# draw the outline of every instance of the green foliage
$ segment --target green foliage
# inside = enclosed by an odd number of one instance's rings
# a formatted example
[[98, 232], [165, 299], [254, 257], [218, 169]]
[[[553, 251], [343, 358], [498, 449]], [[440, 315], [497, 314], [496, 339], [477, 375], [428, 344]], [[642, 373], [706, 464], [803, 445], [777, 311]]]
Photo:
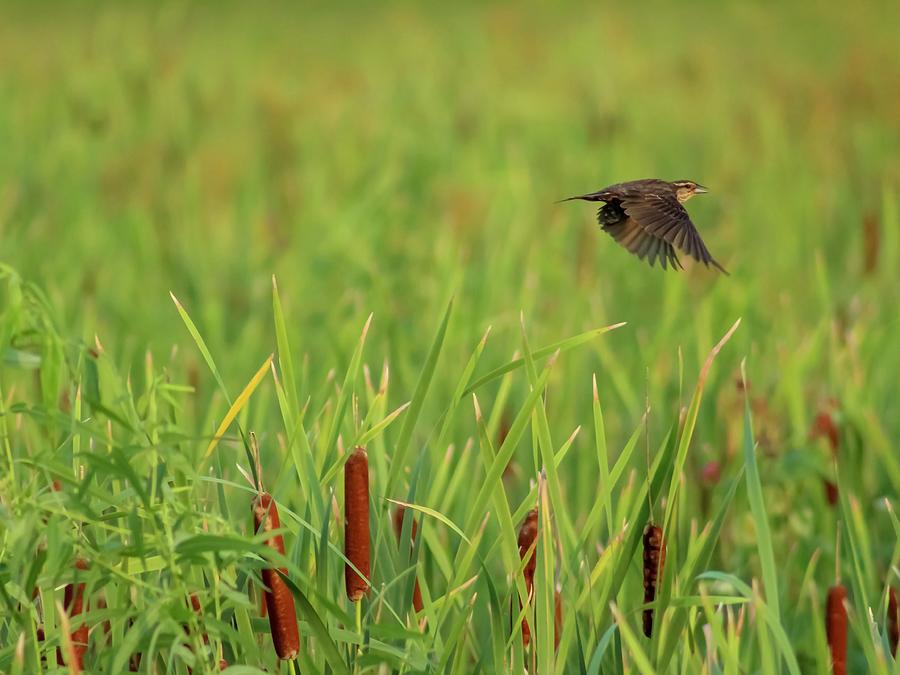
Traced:
[[[897, 674], [885, 627], [887, 584], [897, 585], [900, 399], [897, 395], [900, 244], [897, 5], [876, 4], [828, 9], [695, 3], [605, 6], [575, 4], [415, 5], [249, 8], [237, 5], [4, 6], [0, 11], [0, 469], [0, 672], [52, 671], [67, 635], [60, 609], [80, 558], [90, 636], [84, 664], [92, 672], [122, 673], [139, 652], [143, 672], [215, 672], [224, 657], [233, 673], [294, 672], [276, 660], [259, 604], [262, 567], [284, 567], [299, 612], [301, 672], [770, 673], [831, 671], [823, 618], [826, 591], [838, 573], [849, 595], [849, 671]], [[597, 229], [591, 205], [553, 201], [626, 178], [694, 178], [713, 190], [688, 206], [711, 251], [733, 274], [727, 278], [694, 265], [681, 274], [646, 268]], [[371, 476], [372, 589], [357, 615], [343, 591], [343, 461], [356, 443], [367, 446]], [[664, 526], [668, 545], [651, 640], [642, 633], [641, 532], [650, 518]], [[260, 478], [277, 502], [287, 551], [280, 557], [253, 533], [250, 505]], [[540, 505], [534, 593], [529, 598], [515, 537], [522, 518]], [[390, 516], [397, 503], [409, 504], [398, 547]], [[532, 629], [529, 648], [522, 647], [521, 619]], [[411, 606], [417, 579], [425, 608]], [[837, 486], [836, 503], [828, 502], [825, 480]], [[555, 591], [564, 609], [557, 634]]]

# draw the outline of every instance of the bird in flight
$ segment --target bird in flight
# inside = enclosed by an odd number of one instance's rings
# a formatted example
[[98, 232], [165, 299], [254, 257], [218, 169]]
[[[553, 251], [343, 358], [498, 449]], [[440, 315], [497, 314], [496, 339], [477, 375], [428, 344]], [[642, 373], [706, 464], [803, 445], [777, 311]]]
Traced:
[[707, 266], [712, 265], [724, 273], [729, 274], [710, 254], [682, 204], [695, 195], [708, 192], [706, 188], [693, 181], [683, 180], [668, 182], [658, 179], [643, 179], [615, 184], [595, 192], [568, 198], [561, 201], [581, 200], [605, 203], [598, 210], [597, 217], [601, 227], [621, 245], [641, 259], [653, 266], [658, 258], [664, 270], [669, 263], [674, 268], [683, 268], [676, 253], [676, 248]]

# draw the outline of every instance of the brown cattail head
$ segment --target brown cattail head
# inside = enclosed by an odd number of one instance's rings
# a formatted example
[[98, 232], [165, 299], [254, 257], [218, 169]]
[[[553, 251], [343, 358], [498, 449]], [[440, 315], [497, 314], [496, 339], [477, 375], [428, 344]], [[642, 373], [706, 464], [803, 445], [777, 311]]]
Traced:
[[830, 588], [827, 596], [826, 619], [826, 631], [831, 653], [832, 665], [832, 671], [834, 675], [846, 675], [847, 632], [848, 620], [845, 602], [847, 596], [845, 588], [839, 583]]
[[[262, 579], [266, 587], [265, 598], [273, 642], [277, 656], [284, 661], [296, 658], [299, 652], [299, 636], [294, 601], [290, 590], [275, 568], [263, 568]], [[254, 500], [252, 505], [256, 532], [281, 529], [276, 503], [268, 493], [262, 492]], [[265, 544], [284, 556], [285, 549], [282, 534], [277, 534], [266, 539]], [[286, 569], [282, 568], [281, 572], [286, 574]]]
[[555, 610], [554, 627], [554, 650], [558, 650], [562, 631], [563, 610], [561, 594], [557, 589], [554, 595]]
[[[392, 514], [392, 519], [394, 531], [399, 545], [402, 534], [402, 530], [404, 515], [406, 511], [406, 507], [401, 505], [397, 505]], [[424, 605], [422, 600], [421, 591], [418, 579], [417, 577], [414, 582], [413, 597], [413, 607], [416, 613], [422, 612]], [[411, 545], [415, 540], [417, 533], [417, 523], [413, 517], [411, 525]]]
[[[528, 513], [520, 528], [518, 536], [518, 545], [520, 558], [524, 559], [529, 550], [534, 544], [538, 535], [538, 508], [533, 508]], [[529, 593], [530, 594], [533, 582], [536, 566], [536, 549], [531, 551], [531, 555], [524, 568], [523, 573]]]
[[719, 482], [721, 475], [721, 465], [719, 461], [715, 460], [710, 460], [701, 469], [701, 479], [703, 483], [710, 486], [715, 485]]
[[357, 569], [345, 564], [345, 586], [348, 597], [353, 603], [361, 600], [367, 593], [369, 588], [370, 566], [369, 495], [368, 458], [364, 448], [356, 448], [347, 461], [344, 468], [345, 530], [345, 556]]
[[[111, 623], [108, 619], [103, 622], [102, 626], [104, 635], [104, 637], [108, 639], [110, 635], [111, 631]], [[101, 596], [97, 600], [97, 608], [103, 610], [108, 608], [105, 597]]]
[[[402, 505], [397, 505], [392, 514], [392, 521], [395, 535], [399, 543], [402, 531], [403, 522], [406, 511], [406, 507]], [[414, 517], [411, 520], [411, 538], [413, 542], [417, 535], [417, 523]]]
[[[191, 593], [189, 597], [190, 599], [191, 608], [198, 617], [202, 617], [202, 606], [199, 599], [198, 595], [195, 593]], [[202, 632], [202, 639], [204, 644], [209, 644], [209, 640], [207, 632]], [[187, 632], [188, 628], [185, 625], [185, 631]]]
[[[652, 603], [656, 598], [659, 579], [662, 575], [665, 563], [666, 549], [662, 528], [650, 522], [646, 527], [643, 536], [643, 569], [644, 603]], [[654, 609], [648, 608], [643, 610], [643, 629], [645, 636], [652, 637]]]
[[[830, 412], [822, 410], [816, 417], [813, 422], [809, 435], [810, 440], [814, 440], [818, 438], [826, 438], [833, 457], [837, 458], [839, 443], [839, 431]], [[825, 479], [824, 484], [826, 498], [829, 504], [833, 506], [837, 504], [838, 498], [838, 486], [832, 481]]]
[[[142, 658], [142, 654], [139, 652], [135, 652], [129, 658], [129, 672], [139, 672]], [[134, 619], [130, 617], [127, 621], [127, 626], [126, 633], [131, 630], [134, 624]]]
[[898, 593], [895, 587], [891, 586], [888, 590], [888, 606], [887, 629], [891, 651], [895, 658], [898, 657], [898, 644], [900, 644], [900, 598], [898, 598]]
[[504, 412], [501, 418], [497, 434], [496, 448], [500, 448], [507, 437], [511, 428], [511, 424], [509, 416], [507, 412]]
[[813, 440], [817, 438], [823, 437], [827, 439], [831, 451], [836, 455], [839, 445], [839, 432], [836, 424], [831, 414], [826, 411], [821, 411], [816, 417], [810, 431], [810, 439]]
[[[68, 618], [71, 631], [72, 653], [73, 663], [68, 664], [71, 670], [79, 673], [84, 667], [84, 655], [87, 650], [89, 634], [89, 628], [85, 622], [78, 622], [77, 617], [86, 610], [84, 598], [85, 582], [66, 584], [64, 592], [64, 608]], [[88, 570], [87, 562], [82, 559], [76, 559], [75, 564], [77, 578], [78, 572]], [[66, 665], [62, 649], [57, 648], [57, 665]]]
[[[538, 508], [533, 508], [528, 513], [520, 528], [518, 536], [518, 543], [520, 559], [524, 559], [536, 541], [538, 534]], [[523, 574], [527, 593], [529, 598], [533, 595], [533, 586], [536, 567], [536, 547], [528, 559], [523, 570]], [[523, 618], [522, 625], [523, 647], [527, 648], [530, 642], [531, 634], [527, 619]], [[520, 599], [520, 608], [523, 606]]]

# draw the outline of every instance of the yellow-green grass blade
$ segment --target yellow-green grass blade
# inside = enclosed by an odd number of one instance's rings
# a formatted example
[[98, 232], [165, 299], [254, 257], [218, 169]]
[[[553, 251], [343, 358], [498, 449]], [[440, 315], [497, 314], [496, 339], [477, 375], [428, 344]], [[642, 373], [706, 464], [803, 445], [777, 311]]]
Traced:
[[614, 617], [616, 626], [628, 651], [630, 658], [637, 670], [642, 675], [657, 675], [648, 656], [645, 652], [637, 635], [628, 622], [615, 603], [610, 603], [610, 609]]
[[274, 355], [269, 355], [262, 365], [253, 376], [238, 396], [231, 405], [203, 454], [202, 461], [208, 459], [231, 424], [246, 405], [252, 395], [268, 372]]

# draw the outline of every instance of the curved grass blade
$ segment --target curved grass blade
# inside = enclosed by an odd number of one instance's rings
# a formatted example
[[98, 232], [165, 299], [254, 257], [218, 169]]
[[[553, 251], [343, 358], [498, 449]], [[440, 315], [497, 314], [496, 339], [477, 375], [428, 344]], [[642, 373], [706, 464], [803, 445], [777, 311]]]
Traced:
[[[548, 357], [557, 352], [563, 353], [589, 341], [598, 336], [626, 325], [627, 321], [591, 330], [544, 347], [536, 350], [532, 354], [533, 360], [538, 361]], [[468, 386], [464, 391], [464, 395], [470, 394], [482, 386], [525, 364], [525, 358], [517, 358], [487, 373]]]
[[174, 294], [170, 291], [170, 296], [175, 304], [177, 310], [190, 334], [223, 393], [227, 401], [231, 404], [231, 400], [223, 379], [205, 342], [196, 326], [183, 306]]
[[466, 536], [461, 529], [446, 516], [433, 509], [423, 506], [387, 497], [387, 501], [422, 513], [434, 518], [444, 524], [462, 538], [466, 543], [471, 545], [471, 541]]
[[213, 452], [230, 425], [247, 403], [249, 399], [261, 382], [270, 368], [274, 355], [270, 354], [239, 395], [231, 405], [225, 416], [217, 429], [215, 434], [203, 454], [202, 459], [206, 460]]

